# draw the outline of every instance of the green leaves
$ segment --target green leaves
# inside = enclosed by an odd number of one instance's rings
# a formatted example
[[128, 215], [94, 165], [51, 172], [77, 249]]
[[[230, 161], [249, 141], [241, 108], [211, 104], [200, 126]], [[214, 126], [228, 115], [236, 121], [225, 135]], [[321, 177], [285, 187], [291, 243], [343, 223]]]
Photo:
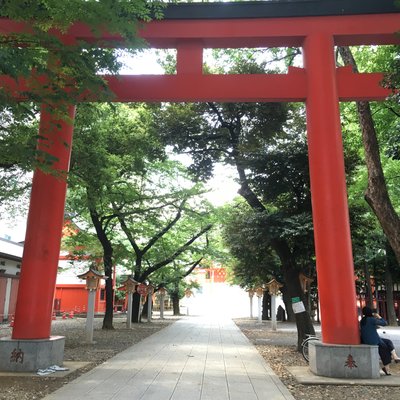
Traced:
[[55, 27], [65, 33], [72, 24], [78, 21], [89, 25], [92, 30], [99, 32], [106, 28], [108, 32], [121, 34], [124, 38], [129, 39], [135, 36], [136, 32], [133, 28], [138, 21], [148, 21], [154, 18], [162, 18], [162, 11], [165, 6], [164, 2], [158, 1], [134, 0], [129, 1], [107, 0], [70, 0], [66, 2], [55, 0], [2, 0], [0, 3], [0, 16], [5, 17], [19, 21], [29, 21], [38, 31], [47, 32]]
[[[30, 186], [25, 183], [20, 186], [20, 174], [35, 167], [35, 141], [37, 137], [37, 110], [35, 104], [44, 103], [76, 103], [77, 97], [85, 97], [89, 93], [95, 94], [98, 99], [109, 100], [111, 95], [98, 73], [116, 74], [121, 66], [118, 57], [118, 50], [101, 47], [100, 34], [106, 31], [121, 37], [120, 42], [133, 51], [146, 46], [137, 36], [137, 30], [142, 21], [148, 21], [153, 18], [162, 18], [163, 2], [140, 0], [125, 1], [113, 0], [70, 0], [66, 1], [54, 0], [0, 0], [0, 17], [27, 23], [31, 28], [21, 33], [0, 36], [0, 74], [9, 76], [18, 81], [21, 77], [30, 78], [28, 92], [21, 94], [29, 97], [29, 103], [17, 104], [14, 98], [4, 88], [0, 88], [0, 106], [1, 116], [0, 137], [1, 167], [6, 168], [0, 177], [0, 186], [4, 189], [1, 199], [13, 197]], [[75, 22], [87, 24], [93, 33], [95, 41], [91, 43], [80, 41], [70, 42], [64, 35]], [[94, 178], [103, 171], [96, 168], [94, 153], [85, 155], [86, 161], [90, 156], [93, 162], [90, 175]], [[38, 166], [42, 169], [47, 163]], [[97, 154], [101, 154], [99, 148]]]
[[[46, 102], [61, 100], [76, 102], [76, 99], [87, 93], [95, 93], [98, 99], [110, 99], [102, 79], [97, 74], [102, 73], [115, 74], [121, 66], [118, 60], [118, 50], [110, 49], [108, 44], [102, 43], [100, 36], [105, 32], [115, 35], [117, 40], [112, 44], [117, 47], [121, 45], [132, 50], [146, 47], [145, 43], [137, 37], [137, 30], [142, 22], [161, 17], [164, 4], [156, 1], [150, 2], [143, 0], [124, 1], [112, 0], [71, 0], [64, 2], [57, 0], [16, 0], [2, 0], [0, 4], [0, 17], [6, 18], [27, 23], [31, 30], [0, 37], [0, 73], [14, 77], [23, 76], [31, 76], [34, 70], [33, 80], [28, 95], [31, 101]], [[87, 25], [94, 35], [94, 41], [90, 43], [63, 36], [77, 22]], [[42, 73], [46, 76], [47, 84], [38, 78]]]
[[98, 223], [97, 229], [106, 236], [113, 247], [116, 260], [134, 273], [136, 279], [142, 281], [157, 271], [171, 265], [190, 265], [205, 254], [208, 244], [204, 234], [210, 230], [209, 214], [210, 206], [199, 198], [204, 191], [202, 185], [194, 183], [184, 167], [179, 163], [165, 159], [164, 149], [158, 143], [147, 106], [141, 104], [112, 106], [104, 104], [99, 106], [81, 105], [78, 110], [74, 149], [73, 153], [68, 202], [69, 213], [84, 226], [89, 224], [87, 208]]

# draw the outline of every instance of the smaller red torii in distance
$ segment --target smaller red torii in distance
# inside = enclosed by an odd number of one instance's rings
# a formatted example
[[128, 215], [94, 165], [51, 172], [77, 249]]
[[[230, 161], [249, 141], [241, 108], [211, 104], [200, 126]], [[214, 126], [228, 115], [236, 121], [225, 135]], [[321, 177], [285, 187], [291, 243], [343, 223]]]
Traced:
[[[161, 76], [138, 76], [106, 77], [115, 95], [114, 101], [305, 101], [307, 108], [307, 125], [316, 255], [322, 318], [323, 343], [358, 344], [359, 338], [355, 298], [354, 274], [349, 225], [340, 124], [339, 100], [382, 100], [390, 93], [378, 84], [383, 74], [354, 74], [348, 69], [337, 69], [334, 60], [334, 45], [397, 44], [400, 40], [394, 33], [400, 28], [398, 13], [370, 15], [340, 15], [280, 18], [210, 19], [199, 20], [187, 19], [155, 21], [145, 25], [140, 34], [152, 47], [177, 49], [177, 74]], [[33, 187], [13, 339], [31, 338], [40, 339], [50, 336], [52, 300], [60, 243], [66, 186], [36, 170]], [[304, 69], [291, 69], [287, 75], [204, 75], [202, 65], [203, 48], [291, 46], [304, 47]], [[76, 23], [62, 38], [66, 44], [73, 43], [76, 39], [92, 41], [97, 40], [86, 27]], [[29, 80], [16, 82], [7, 77], [0, 77], [0, 83], [16, 97], [25, 89], [30, 92]], [[61, 169], [68, 171], [70, 149], [56, 144], [53, 153], [59, 160]], [[5, 34], [26, 29], [26, 25], [3, 19], [0, 23], [0, 33]], [[73, 127], [64, 124], [59, 134], [64, 136], [63, 141], [71, 144]], [[40, 130], [45, 131], [52, 118], [44, 109]], [[106, 34], [101, 38], [114, 42], [121, 38]], [[74, 117], [74, 107], [70, 107], [70, 118]], [[43, 274], [48, 274], [48, 279], [43, 284]]]

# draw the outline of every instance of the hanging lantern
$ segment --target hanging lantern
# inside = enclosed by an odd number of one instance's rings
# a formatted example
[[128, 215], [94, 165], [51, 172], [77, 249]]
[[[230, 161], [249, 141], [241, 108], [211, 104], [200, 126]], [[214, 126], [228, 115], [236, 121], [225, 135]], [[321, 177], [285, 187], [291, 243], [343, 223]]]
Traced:
[[266, 286], [268, 290], [270, 295], [278, 295], [280, 288], [283, 287], [283, 284], [279, 283], [276, 279], [272, 279], [271, 281], [266, 284]]
[[258, 297], [262, 297], [264, 292], [264, 288], [260, 286], [261, 287], [257, 287], [255, 290], [257, 298]]
[[304, 293], [308, 291], [309, 291], [311, 283], [315, 280], [311, 278], [306, 276], [305, 274], [301, 273], [299, 274], [299, 278], [301, 286], [301, 287]]
[[136, 286], [140, 283], [135, 280], [134, 280], [132, 276], [130, 276], [123, 282], [122, 283], [123, 285], [122, 290], [124, 290], [129, 293], [134, 293], [136, 290]]
[[78, 275], [78, 278], [87, 280], [86, 281], [86, 289], [90, 291], [96, 291], [99, 285], [100, 279], [107, 279], [107, 277], [103, 275], [99, 272], [95, 270], [91, 269], [88, 270], [88, 271], [80, 275]]
[[255, 290], [251, 288], [250, 287], [247, 291], [250, 298], [252, 298], [254, 296], [255, 292]]

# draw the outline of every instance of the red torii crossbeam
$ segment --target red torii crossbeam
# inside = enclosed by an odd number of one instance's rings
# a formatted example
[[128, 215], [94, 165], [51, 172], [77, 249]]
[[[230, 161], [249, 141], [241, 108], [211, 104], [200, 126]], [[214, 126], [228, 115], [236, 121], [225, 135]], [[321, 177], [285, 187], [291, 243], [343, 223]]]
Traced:
[[[400, 27], [399, 15], [394, 12], [381, 13], [377, 14], [313, 16], [271, 17], [255, 15], [251, 18], [193, 19], [193, 16], [154, 21], [143, 26], [140, 34], [154, 48], [177, 48], [177, 75], [105, 77], [115, 96], [113, 101], [222, 101], [226, 102], [265, 101], [283, 102], [296, 101], [306, 102], [310, 173], [318, 283], [320, 299], [323, 343], [358, 345], [359, 339], [353, 261], [350, 236], [339, 109], [339, 101], [364, 100], [382, 100], [390, 93], [379, 85], [383, 74], [353, 74], [349, 68], [335, 68], [334, 45], [389, 44], [400, 44], [399, 37], [394, 34]], [[14, 339], [41, 339], [50, 337], [52, 303], [60, 244], [66, 184], [36, 170], [33, 185], [13, 335]], [[287, 74], [267, 75], [207, 75], [203, 73], [202, 56], [204, 48], [272, 47], [296, 46], [303, 48], [304, 68], [291, 68]], [[14, 96], [22, 99], [31, 89], [29, 79], [16, 81], [8, 77], [0, 77], [0, 84]], [[79, 40], [97, 41], [86, 26], [75, 24], [66, 35], [59, 35], [67, 45]], [[0, 19], [0, 33], [4, 35], [29, 29], [25, 24]], [[70, 154], [55, 141], [53, 153], [59, 159], [60, 169], [67, 172]], [[71, 143], [73, 126], [64, 122], [58, 133], [67, 143]], [[53, 117], [43, 111], [40, 130], [45, 132]], [[113, 43], [121, 38], [104, 33], [102, 39]], [[70, 117], [74, 116], [74, 107], [70, 106]], [[76, 102], [89, 100], [82, 98]]]

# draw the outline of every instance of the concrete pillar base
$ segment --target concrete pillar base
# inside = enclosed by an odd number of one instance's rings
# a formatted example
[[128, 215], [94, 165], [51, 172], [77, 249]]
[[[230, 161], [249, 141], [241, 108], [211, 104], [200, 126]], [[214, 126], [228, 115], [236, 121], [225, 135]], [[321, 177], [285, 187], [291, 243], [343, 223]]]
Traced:
[[313, 340], [309, 345], [309, 363], [310, 369], [315, 375], [336, 378], [363, 379], [376, 379], [380, 378], [380, 366], [379, 361], [378, 346], [360, 345], [344, 345], [324, 344]]
[[0, 339], [0, 370], [12, 372], [34, 372], [39, 369], [43, 369], [53, 365], [61, 366], [63, 362], [65, 341], [65, 337], [61, 336], [53, 336], [47, 339], [33, 339], [29, 340], [13, 339], [6, 337]]

